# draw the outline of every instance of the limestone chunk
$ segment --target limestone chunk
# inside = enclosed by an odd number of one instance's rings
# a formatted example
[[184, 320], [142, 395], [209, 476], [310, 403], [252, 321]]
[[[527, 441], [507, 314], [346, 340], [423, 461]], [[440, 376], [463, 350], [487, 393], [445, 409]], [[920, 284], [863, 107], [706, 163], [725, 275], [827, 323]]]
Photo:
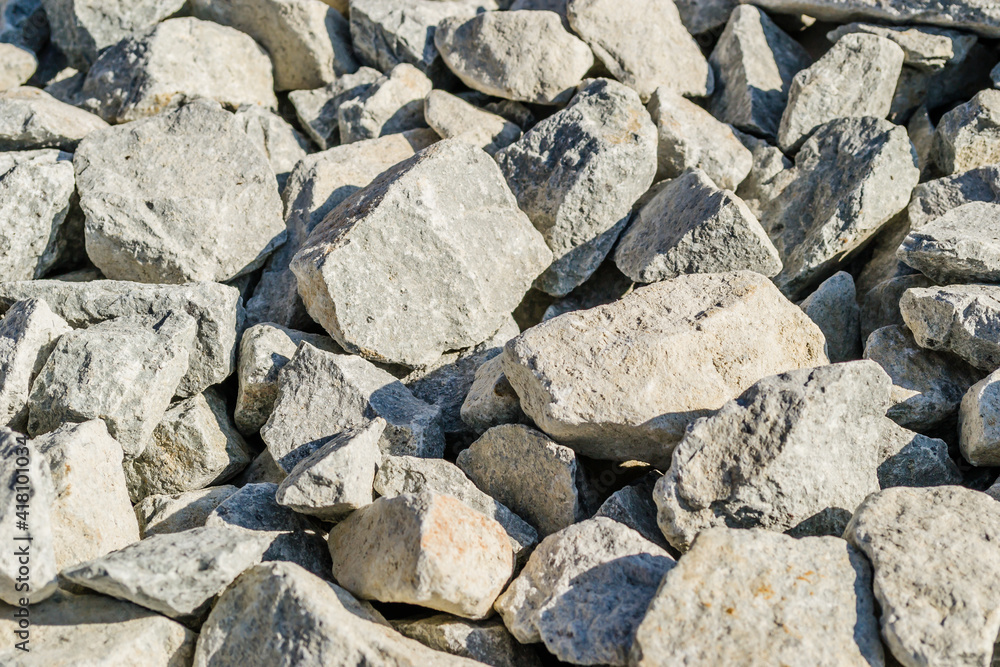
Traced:
[[860, 332], [860, 310], [857, 303], [854, 280], [849, 273], [841, 271], [835, 274], [825, 281], [799, 305], [803, 310], [821, 329], [827, 342], [827, 352], [832, 363], [859, 359], [862, 355], [862, 342]]
[[338, 112], [341, 105], [362, 95], [376, 81], [381, 78], [381, 73], [377, 70], [367, 67], [361, 67], [354, 73], [341, 76], [325, 86], [311, 90], [300, 90], [289, 92], [289, 97], [301, 126], [314, 142], [323, 150], [331, 149], [339, 143], [340, 135], [339, 131]]
[[345, 144], [425, 127], [424, 112], [424, 98], [431, 92], [432, 83], [421, 71], [411, 65], [404, 63], [397, 66], [375, 81], [359, 95], [342, 103], [337, 112], [340, 142]]
[[38, 63], [34, 53], [30, 50], [14, 44], [3, 42], [0, 46], [0, 91], [5, 91], [16, 88], [29, 80], [36, 71]]
[[442, 90], [432, 90], [425, 99], [424, 114], [427, 124], [443, 138], [459, 138], [484, 150], [491, 155], [520, 139], [522, 132], [518, 126], [500, 116], [478, 108], [453, 95]]
[[935, 165], [946, 174], [953, 174], [996, 163], [1000, 160], [1000, 97], [1000, 90], [988, 89], [981, 91], [967, 103], [958, 106], [946, 113], [939, 122], [936, 130], [933, 154]]
[[948, 64], [963, 61], [977, 40], [977, 36], [966, 33], [933, 27], [899, 26], [891, 26], [856, 22], [840, 26], [826, 35], [829, 40], [834, 43], [846, 34], [860, 33], [876, 35], [893, 41], [904, 50], [904, 64], [921, 70], [941, 70]]
[[882, 489], [901, 486], [916, 487], [938, 486], [960, 484], [963, 476], [950, 456], [947, 443], [942, 440], [915, 433], [898, 425], [890, 419], [885, 419], [879, 441], [879, 458], [881, 462], [878, 469], [879, 484]]
[[238, 490], [234, 485], [222, 485], [170, 495], [150, 495], [134, 506], [142, 538], [157, 534], [174, 533], [203, 526], [209, 515], [215, 508]]
[[1000, 465], [1000, 415], [996, 414], [1000, 406], [1000, 375], [994, 372], [971, 387], [962, 400], [959, 412], [959, 443], [963, 457], [972, 464], [977, 466]]
[[1000, 282], [1000, 205], [986, 202], [970, 202], [949, 211], [908, 234], [897, 251], [897, 258], [926, 275], [939, 284], [948, 284], [974, 282]]
[[498, 355], [483, 363], [475, 372], [475, 378], [461, 407], [461, 419], [477, 432], [482, 433], [494, 426], [509, 423], [524, 423], [528, 419], [521, 409], [518, 396], [504, 374], [502, 356]]
[[240, 126], [252, 141], [265, 153], [277, 179], [279, 190], [283, 190], [292, 170], [296, 167], [299, 161], [311, 151], [309, 141], [291, 125], [280, 116], [260, 106], [243, 106], [235, 113], [235, 118]]
[[975, 367], [989, 373], [1000, 367], [1000, 287], [988, 285], [954, 285], [946, 287], [912, 288], [906, 291], [900, 301], [900, 310], [917, 343], [930, 350], [945, 350], [953, 353]]
[[106, 128], [107, 124], [100, 117], [57, 100], [43, 90], [26, 86], [21, 86], [0, 93], [0, 150], [29, 150], [47, 148], [57, 148], [67, 151], [73, 151], [82, 139], [92, 132]]
[[415, 619], [405, 619], [392, 622], [393, 628], [408, 638], [413, 639], [432, 649], [474, 660], [492, 667], [541, 667], [542, 662], [531, 646], [523, 645], [514, 638], [500, 619], [496, 617], [482, 621], [471, 621], [446, 614], [436, 614], [430, 617]]

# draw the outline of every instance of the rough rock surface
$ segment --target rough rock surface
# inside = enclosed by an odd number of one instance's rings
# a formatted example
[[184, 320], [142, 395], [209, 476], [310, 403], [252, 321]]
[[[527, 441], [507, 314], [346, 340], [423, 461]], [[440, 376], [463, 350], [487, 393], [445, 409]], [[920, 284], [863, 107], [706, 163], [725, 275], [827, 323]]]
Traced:
[[904, 64], [922, 70], [941, 70], [949, 64], [962, 61], [977, 41], [977, 36], [958, 31], [932, 27], [894, 26], [865, 23], [848, 23], [828, 33], [827, 38], [834, 43], [846, 34], [860, 33], [876, 35], [891, 40], [904, 50]]
[[424, 103], [424, 117], [430, 128], [443, 138], [459, 138], [473, 145], [481, 148], [491, 155], [520, 139], [522, 135], [520, 127], [500, 116], [478, 108], [459, 98], [442, 90], [433, 90], [427, 96]]
[[538, 655], [531, 646], [523, 645], [514, 638], [500, 619], [496, 617], [482, 621], [471, 621], [446, 614], [436, 614], [427, 618], [404, 619], [392, 622], [393, 628], [408, 638], [415, 640], [432, 649], [474, 660], [492, 667], [541, 667], [542, 663]]
[[594, 517], [607, 517], [631, 528], [650, 541], [665, 549], [670, 548], [657, 524], [657, 508], [652, 496], [653, 489], [660, 476], [659, 472], [651, 472], [641, 478], [637, 482], [624, 487], [610, 495], [595, 513]]
[[912, 229], [916, 230], [951, 210], [972, 202], [983, 202], [1000, 203], [1000, 165], [989, 165], [922, 183], [914, 189], [912, 200], [906, 209]]
[[32, 51], [17, 45], [4, 42], [0, 42], [0, 91], [6, 91], [20, 86], [29, 80], [37, 69], [38, 61]]
[[1000, 367], [1000, 287], [988, 285], [954, 285], [946, 287], [913, 288], [906, 291], [900, 301], [900, 309], [903, 317], [918, 344], [932, 350], [945, 350], [953, 353], [975, 367], [989, 373]]
[[222, 485], [171, 495], [149, 495], [135, 506], [135, 511], [143, 538], [153, 535], [167, 533], [175, 533], [203, 526], [210, 513], [239, 489], [233, 485]]
[[1000, 375], [994, 372], [971, 387], [962, 400], [959, 412], [959, 443], [963, 457], [972, 464], [978, 466], [993, 466], [1000, 465], [1000, 403]]
[[921, 435], [900, 426], [890, 419], [884, 419], [882, 423], [882, 431], [879, 440], [879, 456], [880, 462], [878, 470], [879, 485], [882, 489], [900, 486], [921, 487], [960, 484], [963, 476], [949, 454], [948, 445], [942, 440]]
[[0, 150], [28, 150], [46, 148], [57, 148], [72, 152], [82, 139], [90, 133], [107, 127], [107, 123], [97, 116], [60, 101], [43, 91], [32, 87], [22, 86], [0, 93]]
[[860, 310], [857, 303], [854, 280], [849, 273], [841, 271], [835, 274], [825, 281], [799, 305], [803, 310], [819, 327], [823, 333], [827, 343], [827, 352], [831, 363], [860, 359], [862, 355], [862, 343], [860, 331]]
[[521, 409], [519, 398], [504, 373], [502, 357], [497, 355], [482, 364], [475, 372], [474, 380], [461, 407], [461, 419], [475, 431], [481, 433], [494, 426], [510, 423], [524, 423], [528, 419]]
[[917, 229], [910, 231], [897, 251], [897, 257], [911, 267], [918, 270], [939, 284], [947, 285], [956, 283], [979, 282], [995, 283], [1000, 281], [1000, 205], [986, 202], [971, 202], [953, 209]]
[[405, 63], [398, 65], [367, 87], [358, 96], [341, 103], [337, 112], [340, 142], [344, 144], [425, 127], [424, 112], [424, 98], [431, 92], [432, 86], [430, 79], [414, 66]]
[[316, 145], [325, 150], [335, 147], [340, 141], [338, 111], [342, 104], [363, 94], [381, 75], [380, 71], [367, 67], [361, 67], [354, 73], [341, 76], [326, 86], [311, 90], [292, 91], [289, 95], [289, 100], [293, 106], [300, 124]]
[[1000, 158], [1000, 90], [987, 89], [980, 92], [970, 101], [951, 110], [942, 117], [936, 129], [933, 156], [935, 164], [946, 174], [953, 174], [996, 163]]
[[265, 153], [277, 179], [279, 190], [283, 189], [292, 171], [311, 149], [308, 139], [280, 116], [262, 107], [245, 105], [239, 108], [235, 115], [236, 121], [251, 140]]

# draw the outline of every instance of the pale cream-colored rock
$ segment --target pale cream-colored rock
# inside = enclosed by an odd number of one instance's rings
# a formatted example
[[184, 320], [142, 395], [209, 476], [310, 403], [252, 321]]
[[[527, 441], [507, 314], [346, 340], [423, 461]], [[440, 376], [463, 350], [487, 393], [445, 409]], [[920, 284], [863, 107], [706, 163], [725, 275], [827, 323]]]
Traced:
[[97, 116], [60, 101], [42, 90], [24, 85], [0, 93], [0, 150], [25, 150], [45, 148], [58, 148], [71, 152], [88, 133], [108, 127], [107, 123]]
[[445, 614], [436, 614], [427, 618], [392, 620], [393, 628], [408, 638], [413, 639], [432, 649], [475, 660], [492, 667], [542, 667], [541, 659], [532, 646], [520, 644], [507, 629], [500, 618], [495, 617], [482, 621], [472, 621]]
[[458, 138], [482, 149], [492, 155], [519, 139], [522, 134], [520, 127], [502, 117], [479, 108], [443, 90], [432, 90], [424, 100], [424, 117], [430, 128], [443, 138]]
[[38, 62], [34, 54], [28, 49], [9, 43], [0, 43], [0, 91], [5, 91], [21, 85], [27, 81], [35, 72]]

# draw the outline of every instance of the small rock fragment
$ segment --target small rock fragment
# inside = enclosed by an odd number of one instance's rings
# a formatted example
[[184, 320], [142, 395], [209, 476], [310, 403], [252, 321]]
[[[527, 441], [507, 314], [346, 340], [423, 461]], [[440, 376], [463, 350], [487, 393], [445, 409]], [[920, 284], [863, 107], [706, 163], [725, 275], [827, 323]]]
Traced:
[[950, 210], [940, 217], [910, 232], [903, 241], [897, 252], [897, 258], [940, 284], [948, 284], [974, 282], [1000, 282], [1000, 205], [986, 202], [971, 202]]
[[917, 343], [931, 350], [945, 350], [955, 354], [973, 366], [989, 373], [1000, 367], [1000, 287], [988, 285], [954, 285], [946, 287], [912, 288], [906, 291], [900, 301], [900, 310]]
[[793, 164], [777, 147], [762, 139], [734, 130], [734, 133], [751, 152], [753, 159], [753, 165], [750, 172], [737, 188], [735, 192], [745, 202], [756, 217], [760, 219], [764, 207], [780, 194], [783, 189], [794, 179]]
[[644, 476], [636, 483], [626, 486], [610, 495], [596, 512], [595, 517], [606, 517], [618, 522], [636, 531], [646, 539], [665, 549], [670, 548], [657, 523], [657, 509], [652, 494], [654, 486], [660, 475], [654, 472]]
[[993, 164], [1000, 161], [1000, 96], [1000, 90], [987, 89], [981, 91], [968, 102], [953, 109], [942, 116], [936, 129], [933, 156], [935, 164], [944, 174], [954, 174]]
[[176, 533], [193, 528], [202, 527], [212, 511], [237, 491], [237, 487], [230, 485], [222, 485], [170, 495], [149, 495], [135, 506], [135, 511], [143, 538], [157, 534]]
[[459, 138], [484, 150], [491, 155], [520, 139], [522, 132], [517, 125], [497, 115], [478, 108], [453, 95], [442, 90], [433, 90], [426, 98], [424, 104], [424, 117], [430, 128], [443, 138]]
[[32, 77], [38, 65], [36, 57], [30, 50], [11, 43], [0, 43], [0, 91], [7, 91], [22, 85]]
[[959, 412], [959, 443], [963, 457], [972, 464], [978, 466], [993, 466], [1000, 465], [1000, 403], [1000, 375], [994, 372], [970, 388], [963, 398]]
[[44, 91], [31, 87], [23, 86], [0, 93], [0, 150], [28, 150], [46, 148], [57, 148], [72, 152], [82, 139], [90, 133], [108, 126], [100, 117], [59, 101]]
[[942, 440], [921, 435], [899, 426], [889, 418], [882, 421], [882, 430], [879, 440], [879, 455], [880, 463], [878, 469], [879, 484], [882, 489], [901, 486], [914, 487], [938, 486], [961, 483], [963, 477], [948, 452], [948, 445]]
[[339, 131], [338, 112], [341, 105], [360, 96], [383, 75], [377, 70], [362, 66], [354, 73], [344, 75], [323, 87], [312, 90], [300, 90], [289, 92], [289, 99], [295, 109], [296, 115], [302, 127], [314, 142], [323, 150], [335, 147], [339, 142], [340, 135]]
[[475, 372], [475, 378], [461, 407], [461, 419], [475, 431], [481, 433], [495, 426], [512, 423], [526, 423], [528, 418], [521, 409], [518, 396], [504, 374], [502, 357], [499, 355], [484, 362]]
[[445, 614], [438, 614], [425, 618], [392, 621], [393, 628], [405, 636], [435, 650], [470, 659], [495, 667], [541, 667], [541, 660], [531, 646], [524, 645], [517, 641], [506, 628], [502, 620], [496, 617], [482, 621], [472, 621]]
[[375, 81], [359, 95], [342, 103], [337, 112], [340, 142], [345, 144], [425, 127], [424, 112], [424, 99], [432, 88], [432, 83], [422, 72], [411, 65], [404, 63], [397, 66]]
[[1000, 165], [990, 165], [973, 169], [919, 184], [914, 190], [907, 211], [912, 230], [917, 230], [951, 210], [972, 202], [983, 202], [1000, 203]]
[[827, 343], [827, 352], [831, 363], [860, 359], [862, 355], [862, 342], [860, 332], [860, 310], [857, 303], [854, 280], [849, 273], [841, 271], [825, 281], [799, 305], [803, 310], [819, 327], [823, 333]]

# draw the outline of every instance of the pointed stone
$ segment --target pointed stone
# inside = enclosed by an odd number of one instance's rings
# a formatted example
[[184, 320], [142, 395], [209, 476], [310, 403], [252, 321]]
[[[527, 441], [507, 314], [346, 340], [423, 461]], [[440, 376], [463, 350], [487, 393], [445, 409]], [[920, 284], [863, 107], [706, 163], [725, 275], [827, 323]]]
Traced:
[[504, 374], [502, 356], [499, 355], [483, 363], [475, 372], [475, 378], [461, 407], [461, 419], [479, 434], [494, 426], [511, 423], [526, 423], [528, 419], [521, 409], [519, 397]]
[[948, 445], [942, 440], [925, 436], [899, 426], [889, 418], [882, 421], [882, 431], [879, 440], [879, 456], [880, 462], [878, 470], [879, 485], [883, 489], [900, 486], [921, 487], [961, 484], [962, 476], [957, 466], [950, 456]]
[[1000, 283], [1000, 205], [986, 202], [972, 202], [950, 210], [945, 214], [910, 232], [897, 250], [897, 257], [911, 267], [918, 270], [939, 284], [949, 284], [975, 282]]
[[849, 273], [841, 271], [835, 274], [825, 281], [799, 305], [803, 310], [821, 329], [827, 342], [827, 350], [831, 363], [835, 363], [859, 359], [862, 355], [862, 343], [860, 331], [860, 310], [857, 303], [854, 280]]
[[1000, 140], [996, 139], [997, 129], [1000, 125], [1000, 90], [987, 89], [980, 92], [968, 102], [954, 108], [941, 117], [935, 133], [934, 160], [939, 169], [946, 174], [953, 174], [996, 163], [1000, 158]]

